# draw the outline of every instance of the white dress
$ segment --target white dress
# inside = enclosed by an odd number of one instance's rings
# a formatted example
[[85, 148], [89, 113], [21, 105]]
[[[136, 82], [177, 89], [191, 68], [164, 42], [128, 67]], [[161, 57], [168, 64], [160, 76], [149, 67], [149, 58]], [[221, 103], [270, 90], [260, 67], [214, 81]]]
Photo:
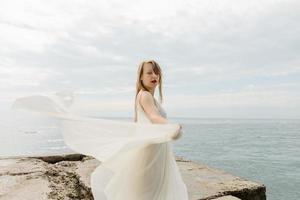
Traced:
[[[103, 119], [89, 118], [73, 115], [64, 111], [53, 99], [43, 96], [32, 96], [18, 99], [14, 103], [14, 108], [23, 108], [43, 112], [61, 119], [61, 130], [66, 144], [76, 152], [92, 156], [102, 162], [94, 171], [91, 176], [91, 188], [95, 200], [188, 200], [188, 195], [186, 187], [183, 181], [172, 150], [172, 136], [180, 131], [178, 124], [152, 124], [140, 104], [137, 102], [137, 123]], [[161, 115], [166, 117], [166, 113], [158, 102], [155, 100], [156, 105]]]

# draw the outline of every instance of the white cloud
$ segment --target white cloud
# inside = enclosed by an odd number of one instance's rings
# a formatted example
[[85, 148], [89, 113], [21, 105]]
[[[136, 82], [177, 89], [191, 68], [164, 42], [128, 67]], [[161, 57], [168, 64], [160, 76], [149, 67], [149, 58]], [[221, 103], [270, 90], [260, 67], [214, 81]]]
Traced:
[[[70, 89], [82, 96], [87, 95], [90, 99], [84, 101], [99, 109], [121, 109], [125, 113], [126, 107], [134, 94], [137, 66], [142, 59], [155, 58], [163, 68], [166, 98], [177, 98], [176, 103], [169, 102], [172, 106], [171, 113], [178, 116], [182, 112], [196, 116], [196, 107], [218, 107], [220, 111], [233, 106], [244, 106], [243, 111], [255, 114], [252, 110], [265, 110], [266, 116], [274, 111], [268, 110], [270, 106], [287, 108], [280, 110], [286, 116], [295, 116], [294, 112], [289, 110], [290, 106], [299, 107], [300, 67], [300, 29], [298, 25], [300, 18], [300, 2], [295, 0], [240, 1], [236, 0], [193, 0], [157, 1], [136, 0], [130, 1], [105, 0], [100, 1], [92, 0], [88, 1], [74, 0], [44, 2], [36, 0], [20, 1], [13, 0], [0, 2], [0, 76], [1, 100], [10, 100], [19, 95], [42, 92], [52, 92], [62, 89]], [[182, 110], [188, 104], [189, 110]], [[93, 103], [95, 98], [100, 100]], [[218, 116], [217, 110], [213, 115]], [[244, 116], [240, 112], [237, 116]], [[100, 103], [107, 106], [96, 105]]]

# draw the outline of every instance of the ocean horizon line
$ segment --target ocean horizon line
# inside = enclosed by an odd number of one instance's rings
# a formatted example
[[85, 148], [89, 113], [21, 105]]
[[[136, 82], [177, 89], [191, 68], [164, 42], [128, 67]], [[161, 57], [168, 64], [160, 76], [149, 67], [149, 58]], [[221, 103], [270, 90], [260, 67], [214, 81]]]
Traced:
[[[229, 120], [300, 120], [300, 118], [245, 118], [227, 117], [192, 117], [186, 116], [182, 117], [174, 116], [168, 116], [169, 119], [195, 119], [212, 120], [220, 120], [224, 119]], [[133, 117], [125, 116], [118, 117], [116, 116], [96, 116], [94, 115], [90, 117], [104, 118], [119, 119], [133, 119]]]

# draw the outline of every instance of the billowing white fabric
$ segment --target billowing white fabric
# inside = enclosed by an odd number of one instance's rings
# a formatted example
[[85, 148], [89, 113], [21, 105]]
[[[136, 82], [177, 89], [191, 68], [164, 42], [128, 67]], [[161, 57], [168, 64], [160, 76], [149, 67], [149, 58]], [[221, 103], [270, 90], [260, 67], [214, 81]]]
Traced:
[[[183, 181], [172, 150], [172, 145], [171, 141], [179, 138], [182, 133], [178, 124], [155, 124], [151, 123], [143, 109], [139, 103], [137, 105], [137, 123], [114, 120], [84, 117], [72, 114], [67, 111], [66, 107], [54, 98], [43, 96], [28, 96], [30, 97], [19, 98], [14, 103], [12, 107], [32, 110], [40, 112], [56, 117], [60, 119], [60, 128], [62, 132], [65, 143], [76, 152], [92, 156], [102, 162], [94, 171], [91, 176], [91, 186], [93, 195], [96, 200], [188, 200], [188, 196], [186, 186]], [[160, 113], [166, 117], [166, 113], [158, 102], [155, 100], [156, 105]]]

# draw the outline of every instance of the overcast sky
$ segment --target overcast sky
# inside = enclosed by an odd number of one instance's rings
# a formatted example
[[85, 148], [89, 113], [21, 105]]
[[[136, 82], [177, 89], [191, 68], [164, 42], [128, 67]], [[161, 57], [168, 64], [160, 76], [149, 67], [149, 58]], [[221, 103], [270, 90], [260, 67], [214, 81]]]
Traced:
[[[161, 65], [164, 77], [163, 82], [164, 101], [163, 105], [169, 117], [234, 118], [300, 118], [300, 1], [296, 0], [177, 0], [168, 1], [162, 0], [100, 0], [53, 0], [49, 1], [29, 0], [24, 1], [10, 0], [0, 0], [0, 110], [6, 109], [14, 99], [25, 95], [51, 93], [62, 90], [72, 90], [75, 94], [74, 108], [79, 112], [102, 116], [129, 117], [133, 115], [136, 76], [138, 64], [145, 59], [154, 59]], [[155, 96], [158, 100], [158, 90]]]

